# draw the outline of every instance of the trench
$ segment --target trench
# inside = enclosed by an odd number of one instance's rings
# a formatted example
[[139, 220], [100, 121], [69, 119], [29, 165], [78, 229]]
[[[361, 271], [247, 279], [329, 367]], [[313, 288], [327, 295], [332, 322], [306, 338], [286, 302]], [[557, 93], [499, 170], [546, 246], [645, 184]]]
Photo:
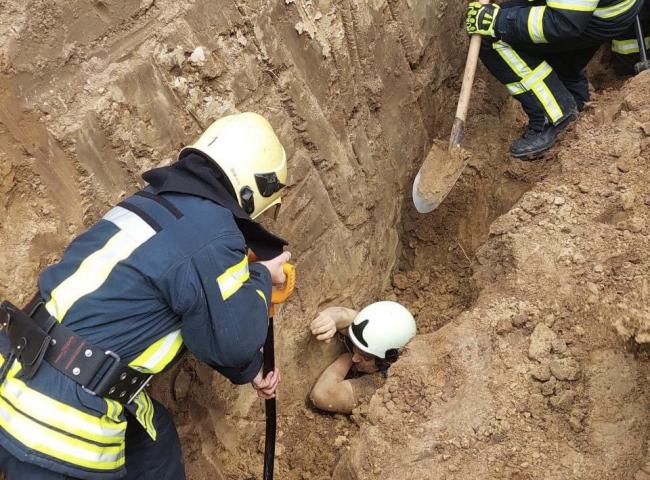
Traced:
[[[503, 134], [503, 126], [494, 121], [486, 121], [486, 113], [479, 110], [469, 119], [466, 146], [475, 152], [469, 165], [448, 197], [436, 211], [427, 215], [417, 214], [409, 199], [411, 181], [420, 164], [414, 161], [400, 180], [403, 195], [401, 210], [394, 226], [400, 234], [388, 283], [379, 277], [373, 300], [390, 299], [403, 303], [416, 317], [419, 334], [430, 333], [442, 327], [473, 306], [483, 286], [473, 277], [477, 251], [487, 239], [492, 222], [507, 211], [534, 185], [557, 168], [551, 161], [524, 164], [510, 159], [506, 153], [510, 136]], [[189, 358], [157, 384], [157, 393], [172, 409], [177, 419], [192, 478], [222, 478], [226, 479], [259, 478], [263, 448], [263, 409], [260, 402], [238, 412], [227, 411], [229, 405], [206, 401], [222, 413], [217, 415], [206, 406], [205, 388], [209, 388], [214, 374]], [[284, 393], [291, 398], [284, 404], [280, 393], [276, 461], [276, 476], [285, 479], [346, 479], [336, 468], [359, 432], [358, 418], [320, 412], [313, 407], [308, 398], [309, 389], [319, 374], [343, 349], [342, 345], [325, 347], [305, 338], [303, 331], [292, 356], [301, 360], [301, 366], [288, 366], [287, 370], [303, 377], [300, 383]], [[498, 115], [511, 120], [510, 130], [515, 133], [520, 120], [512, 103], [506, 102]], [[225, 419], [240, 430], [234, 435], [232, 428], [212, 429]], [[451, 112], [443, 112], [434, 122], [442, 124], [451, 123]], [[479, 86], [490, 81], [483, 71], [478, 80]], [[487, 139], [501, 138], [499, 142], [484, 148]], [[208, 425], [201, 421], [206, 417], [215, 420]], [[311, 318], [304, 318], [303, 322], [306, 326]]]

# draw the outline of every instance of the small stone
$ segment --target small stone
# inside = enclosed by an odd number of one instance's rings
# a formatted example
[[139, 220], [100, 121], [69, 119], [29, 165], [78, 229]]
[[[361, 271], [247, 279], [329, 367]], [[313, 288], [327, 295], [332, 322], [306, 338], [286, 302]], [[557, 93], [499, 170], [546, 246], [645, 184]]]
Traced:
[[541, 391], [542, 395], [546, 396], [550, 396], [554, 394], [557, 381], [556, 382], [555, 378], [552, 378], [548, 381], [543, 383], [541, 387]]
[[587, 282], [586, 286], [589, 292], [595, 295], [597, 295], [599, 294], [599, 290], [598, 285], [592, 282]]
[[646, 196], [644, 200], [644, 204], [647, 206], [650, 206], [650, 195], [649, 195], [647, 196]]
[[554, 205], [559, 206], [563, 205], [565, 204], [565, 200], [563, 197], [557, 196], [559, 197], [555, 197], [554, 201]]
[[558, 336], [547, 326], [543, 323], [539, 323], [535, 328], [530, 338], [530, 342], [528, 354], [529, 358], [540, 361], [548, 357], [551, 351], [552, 343]]
[[627, 190], [621, 194], [621, 202], [623, 210], [627, 211], [632, 209], [633, 208], [635, 204], [636, 196], [634, 192], [630, 190]]
[[575, 253], [572, 260], [573, 260], [573, 263], [580, 265], [584, 264], [586, 262], [586, 258], [580, 253]]
[[511, 331], [512, 331], [513, 327], [512, 323], [510, 319], [500, 319], [497, 323], [496, 330], [497, 334], [502, 335]]
[[551, 328], [554, 325], [555, 321], [555, 315], [551, 314], [547, 314], [544, 319], [544, 323], [547, 327]]
[[334, 445], [337, 447], [341, 447], [342, 446], [346, 443], [347, 439], [345, 436], [341, 435], [338, 435], [334, 441]]
[[563, 359], [552, 360], [549, 365], [551, 372], [556, 379], [563, 380], [573, 381], [578, 378], [580, 371], [580, 365], [574, 358], [565, 358]]
[[530, 368], [530, 375], [535, 379], [539, 381], [544, 382], [550, 380], [551, 376], [551, 372], [549, 366], [545, 364], [537, 365]]
[[590, 188], [588, 185], [582, 183], [578, 185], [578, 188], [581, 193], [589, 193], [591, 189]]
[[593, 267], [593, 271], [596, 273], [603, 273], [604, 269], [603, 265], [597, 264]]
[[551, 398], [550, 401], [551, 405], [555, 408], [562, 411], [569, 411], [571, 408], [575, 399], [575, 392], [569, 390], [561, 393]]
[[206, 60], [205, 52], [203, 48], [204, 47], [198, 46], [192, 53], [189, 58], [189, 61], [194, 64], [201, 64], [205, 62]]
[[518, 328], [523, 326], [527, 323], [528, 319], [529, 318], [525, 315], [516, 315], [511, 321], [511, 322], [513, 326]]
[[561, 339], [557, 339], [552, 342], [552, 352], [560, 354], [564, 354], [568, 349], [567, 345], [565, 341]]
[[616, 167], [621, 173], [626, 173], [630, 171], [631, 169], [631, 163], [629, 159], [621, 159], [615, 163]]
[[401, 273], [396, 273], [393, 277], [393, 286], [401, 290], [407, 289], [408, 285], [408, 281], [407, 276]]
[[569, 423], [573, 431], [577, 433], [581, 432], [585, 429], [582, 423], [585, 416], [580, 410], [574, 409], [571, 413], [569, 419]]
[[543, 395], [539, 394], [534, 394], [529, 398], [528, 403], [528, 409], [532, 417], [537, 419], [542, 418], [546, 411], [547, 405], [547, 400]]

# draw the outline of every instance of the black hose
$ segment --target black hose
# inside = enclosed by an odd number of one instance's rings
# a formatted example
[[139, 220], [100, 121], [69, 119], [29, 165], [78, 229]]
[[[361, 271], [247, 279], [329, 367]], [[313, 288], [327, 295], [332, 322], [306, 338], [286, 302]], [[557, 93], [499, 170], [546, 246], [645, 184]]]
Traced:
[[[274, 398], [265, 400], [266, 427], [265, 442], [263, 480], [273, 480], [276, 433], [276, 400]], [[274, 341], [273, 318], [270, 316], [267, 336], [264, 348], [264, 365], [263, 369], [264, 377], [275, 369], [274, 352]]]

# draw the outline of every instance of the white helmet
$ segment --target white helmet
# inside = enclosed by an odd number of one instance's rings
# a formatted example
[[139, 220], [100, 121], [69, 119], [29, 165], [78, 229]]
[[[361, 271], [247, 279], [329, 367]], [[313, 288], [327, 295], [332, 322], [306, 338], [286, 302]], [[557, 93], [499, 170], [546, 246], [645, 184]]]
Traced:
[[281, 190], [285, 187], [287, 180], [287, 161], [284, 149], [268, 121], [260, 115], [250, 112], [223, 117], [213, 123], [194, 144], [183, 148], [179, 155], [179, 159], [193, 151], [201, 153], [216, 163], [230, 181], [241, 207], [254, 219], [273, 206], [281, 203]]
[[383, 359], [396, 359], [399, 350], [407, 344], [416, 334], [416, 324], [414, 318], [406, 308], [398, 303], [390, 301], [380, 301], [367, 306], [359, 312], [348, 328], [348, 335], [354, 345], [362, 351]]

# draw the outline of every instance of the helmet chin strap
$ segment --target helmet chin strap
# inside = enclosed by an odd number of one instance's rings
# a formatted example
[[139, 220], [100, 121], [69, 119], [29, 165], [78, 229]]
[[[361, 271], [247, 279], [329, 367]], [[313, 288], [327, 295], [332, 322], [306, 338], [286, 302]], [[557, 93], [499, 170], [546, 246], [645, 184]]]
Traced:
[[385, 358], [375, 357], [375, 364], [379, 372], [383, 374], [386, 378], [388, 369], [392, 364], [396, 362], [399, 357], [399, 353], [398, 349], [390, 349], [385, 352]]

